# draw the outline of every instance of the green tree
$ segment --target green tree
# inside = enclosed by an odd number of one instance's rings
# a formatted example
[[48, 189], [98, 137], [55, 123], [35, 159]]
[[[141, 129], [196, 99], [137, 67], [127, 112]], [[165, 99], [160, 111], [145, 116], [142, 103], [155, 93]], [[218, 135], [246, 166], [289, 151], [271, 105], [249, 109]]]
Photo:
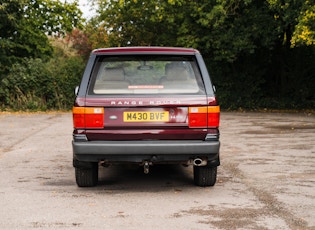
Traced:
[[[78, 7], [78, 0], [71, 3], [64, 2], [60, 0], [0, 0], [0, 104], [2, 108], [7, 106], [16, 108], [15, 104], [21, 109], [28, 108], [32, 109], [37, 108], [43, 109], [55, 106], [60, 107], [64, 104], [56, 101], [51, 95], [58, 95], [51, 88], [56, 77], [53, 75], [54, 71], [47, 67], [47, 63], [54, 53], [53, 48], [50, 43], [49, 37], [64, 37], [67, 33], [71, 32], [73, 28], [82, 26], [82, 13]], [[82, 66], [82, 62], [78, 62], [78, 66]], [[71, 77], [76, 69], [72, 69], [74, 72], [69, 74]], [[63, 60], [65, 64], [68, 61]], [[65, 75], [59, 75], [60, 78]], [[76, 66], [72, 63], [71, 66]]]
[[184, 15], [178, 11], [176, 6], [178, 1], [169, 1], [165, 0], [151, 1], [128, 0], [124, 1], [107, 1], [95, 0], [98, 4], [99, 22], [98, 26], [106, 31], [108, 35], [106, 42], [106, 46], [148, 45], [176, 45], [177, 23], [177, 18]]
[[263, 1], [246, 0], [248, 1], [239, 0], [205, 1], [191, 2], [188, 13], [184, 18], [185, 19], [179, 28], [178, 39], [179, 44], [183, 46], [186, 44], [199, 49], [205, 54], [210, 56], [212, 60], [233, 62], [241, 55], [254, 53], [257, 48], [265, 47], [273, 44], [274, 30], [272, 19], [268, 13], [268, 9], [266, 5]]
[[1, 35], [0, 40], [0, 75], [9, 69], [12, 64], [25, 57], [34, 58], [47, 58], [52, 55], [52, 48], [49, 43], [47, 35], [63, 35], [70, 31], [75, 27], [81, 26], [81, 20], [82, 12], [79, 10], [77, 0], [73, 3], [63, 3], [59, 0], [34, 0], [30, 1], [24, 0], [0, 0], [0, 31]]
[[219, 1], [213, 0], [188, 1], [176, 0], [140, 1], [136, 0], [114, 1], [95, 0], [99, 6], [99, 27], [104, 28], [108, 35], [107, 46], [148, 45], [185, 46], [197, 48], [210, 55], [217, 60], [223, 60], [232, 61], [236, 59], [238, 55], [244, 52], [253, 53], [255, 48], [272, 44], [272, 40], [275, 36], [275, 29], [273, 26], [273, 18], [270, 14], [267, 2], [250, 0], [223, 0]]
[[250, 108], [265, 106], [280, 107], [315, 106], [314, 96], [311, 92], [315, 90], [315, 66], [315, 49], [314, 45], [315, 31], [315, 6], [313, 0], [205, 0], [195, 1], [173, 0], [142, 1], [136, 0], [93, 0], [98, 6], [99, 16], [95, 18], [96, 31], [103, 31], [104, 38], [102, 46], [156, 45], [193, 47], [199, 49], [202, 53], [212, 74], [212, 78], [217, 85], [219, 95], [223, 100], [223, 107], [236, 108], [241, 105]]
[[198, 48], [217, 60], [224, 60], [232, 62], [240, 55], [247, 53], [254, 53], [256, 49], [266, 48], [271, 50], [278, 46], [285, 46], [290, 47], [300, 44], [313, 45], [315, 33], [315, 6], [312, 0], [219, 0], [206, 0], [194, 1], [172, 0], [143, 1], [135, 0], [94, 0], [98, 7], [97, 27], [103, 29], [108, 37], [103, 44], [107, 46], [150, 45], [188, 46]]
[[292, 39], [292, 46], [297, 46], [306, 45], [308, 46], [315, 45], [315, 5], [314, 1], [306, 0], [301, 10], [300, 14], [298, 18], [298, 22], [295, 28]]
[[20, 1], [13, 1], [7, 2], [9, 1], [0, 0], [0, 76], [1, 72], [5, 72], [9, 69], [9, 65], [3, 63], [12, 63], [15, 58], [12, 54], [12, 51], [16, 46], [14, 39], [15, 34], [19, 27], [18, 22], [22, 20], [23, 16], [21, 12], [22, 4]]

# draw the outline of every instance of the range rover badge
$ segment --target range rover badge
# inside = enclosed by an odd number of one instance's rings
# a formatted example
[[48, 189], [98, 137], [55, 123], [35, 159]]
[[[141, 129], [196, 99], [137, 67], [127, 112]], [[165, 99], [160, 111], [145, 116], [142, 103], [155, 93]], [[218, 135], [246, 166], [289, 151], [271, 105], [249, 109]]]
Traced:
[[108, 118], [111, 120], [117, 120], [117, 116], [113, 115]]

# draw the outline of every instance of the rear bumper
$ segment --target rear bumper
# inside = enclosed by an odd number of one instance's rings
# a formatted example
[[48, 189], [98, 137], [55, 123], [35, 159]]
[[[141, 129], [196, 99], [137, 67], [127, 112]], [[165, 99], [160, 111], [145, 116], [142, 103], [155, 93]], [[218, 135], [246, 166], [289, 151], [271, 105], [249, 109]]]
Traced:
[[208, 161], [212, 161], [217, 159], [218, 163], [213, 163], [219, 165], [219, 152], [220, 144], [219, 140], [215, 141], [209, 141], [187, 140], [182, 141], [178, 140], [166, 141], [161, 140], [159, 141], [86, 141], [78, 142], [74, 141], [72, 142], [74, 159], [80, 161], [95, 162], [104, 161], [109, 163], [114, 162], [142, 162], [147, 160], [153, 163], [174, 162], [182, 162], [199, 157], [200, 158], [207, 158]]

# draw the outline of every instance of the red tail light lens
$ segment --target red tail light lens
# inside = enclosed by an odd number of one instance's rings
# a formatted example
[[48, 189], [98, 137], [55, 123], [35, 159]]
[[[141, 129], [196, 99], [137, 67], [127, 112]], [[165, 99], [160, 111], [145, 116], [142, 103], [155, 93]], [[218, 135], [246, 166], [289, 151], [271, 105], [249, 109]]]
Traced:
[[219, 127], [220, 121], [220, 106], [208, 106], [208, 127]]
[[207, 128], [207, 107], [189, 107], [189, 127], [192, 128], [196, 127], [201, 128]]
[[74, 128], [103, 128], [104, 126], [104, 108], [94, 107], [73, 107], [73, 122]]
[[202, 107], [189, 107], [189, 127], [192, 128], [200, 128], [215, 127], [219, 127], [220, 113], [220, 107], [218, 106], [206, 106]]

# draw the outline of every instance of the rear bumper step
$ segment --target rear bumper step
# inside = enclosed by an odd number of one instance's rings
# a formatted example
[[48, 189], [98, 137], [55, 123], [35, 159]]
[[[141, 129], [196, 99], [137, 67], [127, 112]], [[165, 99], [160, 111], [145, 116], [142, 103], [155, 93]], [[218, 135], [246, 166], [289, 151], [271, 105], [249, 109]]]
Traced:
[[134, 154], [146, 154], [150, 153], [155, 154], [193, 154], [191, 153], [200, 154], [205, 154], [218, 153], [219, 151], [220, 141], [190, 141], [184, 140], [186, 141], [98, 141], [76, 142], [72, 142], [73, 146], [73, 150], [76, 155], [85, 154], [105, 154], [103, 155], [112, 154], [123, 154], [127, 155]]
[[198, 141], [193, 140], [189, 141], [185, 140], [186, 141], [102, 141], [72, 142], [73, 148], [74, 158], [80, 161], [99, 161], [103, 160], [114, 161], [126, 160], [131, 162], [135, 162], [154, 157], [155, 161], [178, 161], [183, 160], [183, 161], [196, 156], [201, 157], [203, 156], [208, 158], [208, 160], [218, 157], [219, 153], [220, 143], [219, 141]]

